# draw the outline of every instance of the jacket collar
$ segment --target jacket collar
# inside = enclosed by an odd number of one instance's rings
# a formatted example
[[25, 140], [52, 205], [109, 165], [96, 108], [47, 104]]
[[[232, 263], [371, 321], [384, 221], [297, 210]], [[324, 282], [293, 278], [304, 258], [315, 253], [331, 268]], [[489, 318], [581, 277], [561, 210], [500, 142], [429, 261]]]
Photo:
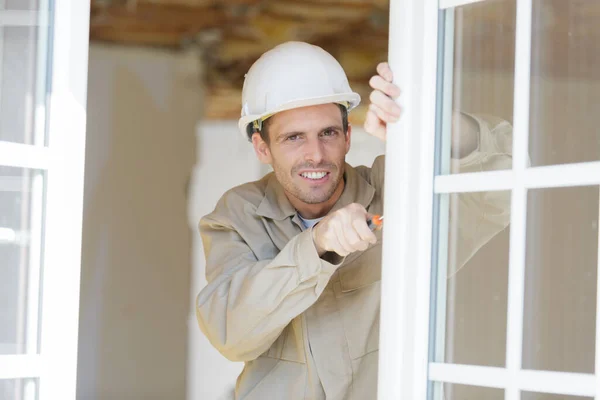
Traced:
[[[289, 201], [282, 186], [278, 181], [274, 173], [271, 173], [268, 178], [264, 196], [256, 211], [259, 216], [277, 220], [282, 220], [296, 214], [296, 210]], [[345, 186], [343, 191], [340, 197], [333, 207], [331, 212], [344, 207], [352, 203], [358, 203], [367, 208], [370, 204], [376, 191], [353, 167], [346, 163], [344, 172]]]

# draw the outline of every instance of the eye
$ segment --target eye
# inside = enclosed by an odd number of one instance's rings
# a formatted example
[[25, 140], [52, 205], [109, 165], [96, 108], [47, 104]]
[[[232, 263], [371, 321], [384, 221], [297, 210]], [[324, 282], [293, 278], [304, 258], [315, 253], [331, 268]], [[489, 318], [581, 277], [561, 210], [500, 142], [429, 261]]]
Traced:
[[337, 131], [333, 129], [327, 129], [323, 131], [322, 135], [326, 137], [328, 137], [335, 136], [337, 133]]
[[299, 135], [295, 134], [296, 135], [291, 135], [286, 138], [287, 141], [295, 141], [299, 139]]

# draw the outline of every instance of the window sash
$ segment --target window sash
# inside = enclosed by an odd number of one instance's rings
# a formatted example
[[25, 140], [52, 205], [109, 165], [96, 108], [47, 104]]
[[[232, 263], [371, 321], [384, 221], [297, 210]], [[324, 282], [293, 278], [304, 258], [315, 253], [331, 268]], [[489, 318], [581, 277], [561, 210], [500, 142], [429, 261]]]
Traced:
[[[48, 146], [41, 146], [40, 140], [34, 145], [29, 145], [0, 141], [0, 165], [6, 166], [37, 169], [46, 171], [46, 195], [42, 262], [43, 266], [39, 354], [0, 355], [0, 379], [40, 378], [40, 400], [61, 399], [76, 399], [77, 340], [78, 332], [81, 242], [85, 148], [89, 19], [90, 15], [90, 0], [61, 0], [54, 3], [50, 40], [52, 52], [47, 62], [37, 64], [37, 68], [48, 68], [50, 87], [48, 95], [50, 112], [47, 116]], [[49, 12], [40, 11], [16, 11], [0, 10], [0, 26], [43, 26], [48, 24]]]
[[[532, 0], [517, 0], [514, 96], [513, 151], [513, 166], [511, 170], [434, 176], [436, 146], [449, 146], [448, 133], [440, 132], [437, 142], [435, 121], [448, 121], [451, 107], [452, 71], [439, 65], [452, 65], [453, 41], [453, 8], [485, 0], [391, 0], [390, 9], [389, 62], [394, 72], [394, 81], [403, 91], [398, 102], [403, 110], [403, 118], [397, 123], [389, 124], [386, 148], [386, 181], [385, 204], [386, 228], [383, 245], [381, 325], [378, 398], [427, 399], [429, 382], [444, 382], [503, 388], [507, 400], [519, 400], [521, 390], [600, 398], [600, 375], [526, 370], [522, 370], [522, 350], [527, 195], [528, 189], [591, 185], [600, 185], [600, 162], [530, 167], [528, 161], [532, 4]], [[439, 240], [438, 229], [445, 230], [443, 224], [433, 230], [433, 221], [444, 222], [443, 203], [434, 207], [435, 194], [486, 191], [511, 190], [511, 234], [510, 238], [506, 368], [438, 363], [429, 363], [430, 342], [435, 341], [434, 351], [443, 351], [444, 336], [430, 337], [434, 327], [444, 328], [444, 315], [435, 315], [429, 321], [432, 302], [440, 310], [445, 309], [445, 293], [437, 292], [435, 282], [443, 278], [432, 266], [432, 259], [442, 263], [444, 251], [432, 246], [434, 240]], [[600, 329], [596, 329], [596, 371], [600, 371]], [[596, 321], [600, 327], [600, 274], [598, 274]], [[448, 173], [448, 160], [441, 159], [438, 173]], [[442, 107], [436, 101], [442, 94], [445, 98]], [[436, 127], [442, 130], [450, 124], [444, 123]]]

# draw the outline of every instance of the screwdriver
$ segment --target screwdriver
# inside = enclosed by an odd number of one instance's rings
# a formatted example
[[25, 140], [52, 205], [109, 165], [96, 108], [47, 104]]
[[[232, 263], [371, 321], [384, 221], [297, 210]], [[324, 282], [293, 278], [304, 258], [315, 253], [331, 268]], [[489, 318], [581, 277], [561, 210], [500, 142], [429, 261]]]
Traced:
[[373, 231], [381, 228], [383, 224], [384, 215], [374, 215], [373, 217], [368, 219], [367, 222], [368, 227]]

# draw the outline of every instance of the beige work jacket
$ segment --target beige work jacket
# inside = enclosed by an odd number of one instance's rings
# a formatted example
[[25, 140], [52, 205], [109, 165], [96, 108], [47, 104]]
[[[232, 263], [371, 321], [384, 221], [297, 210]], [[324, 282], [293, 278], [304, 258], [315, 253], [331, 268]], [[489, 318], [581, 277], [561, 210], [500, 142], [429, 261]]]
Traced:
[[[376, 400], [378, 355], [381, 266], [381, 240], [363, 252], [354, 253], [344, 258], [320, 258], [313, 243], [311, 229], [305, 230], [296, 212], [287, 199], [282, 187], [272, 172], [259, 181], [242, 185], [225, 193], [212, 213], [201, 219], [200, 226], [207, 261], [206, 272], [208, 284], [197, 297], [197, 317], [201, 329], [215, 348], [231, 361], [245, 361], [245, 366], [237, 381], [235, 399], [254, 400]], [[472, 207], [475, 224], [462, 230], [460, 234], [469, 247], [458, 255], [465, 258], [483, 244], [476, 237], [488, 237], [508, 225], [508, 197], [465, 194], [465, 201], [460, 202], [459, 207]], [[353, 203], [361, 203], [371, 214], [383, 213], [384, 181], [384, 156], [379, 156], [371, 168], [345, 166], [345, 189], [332, 211]], [[506, 134], [506, 129], [493, 130], [484, 120], [477, 119], [480, 125], [480, 146], [461, 166], [467, 171], [510, 167], [510, 155], [497, 139]]]

